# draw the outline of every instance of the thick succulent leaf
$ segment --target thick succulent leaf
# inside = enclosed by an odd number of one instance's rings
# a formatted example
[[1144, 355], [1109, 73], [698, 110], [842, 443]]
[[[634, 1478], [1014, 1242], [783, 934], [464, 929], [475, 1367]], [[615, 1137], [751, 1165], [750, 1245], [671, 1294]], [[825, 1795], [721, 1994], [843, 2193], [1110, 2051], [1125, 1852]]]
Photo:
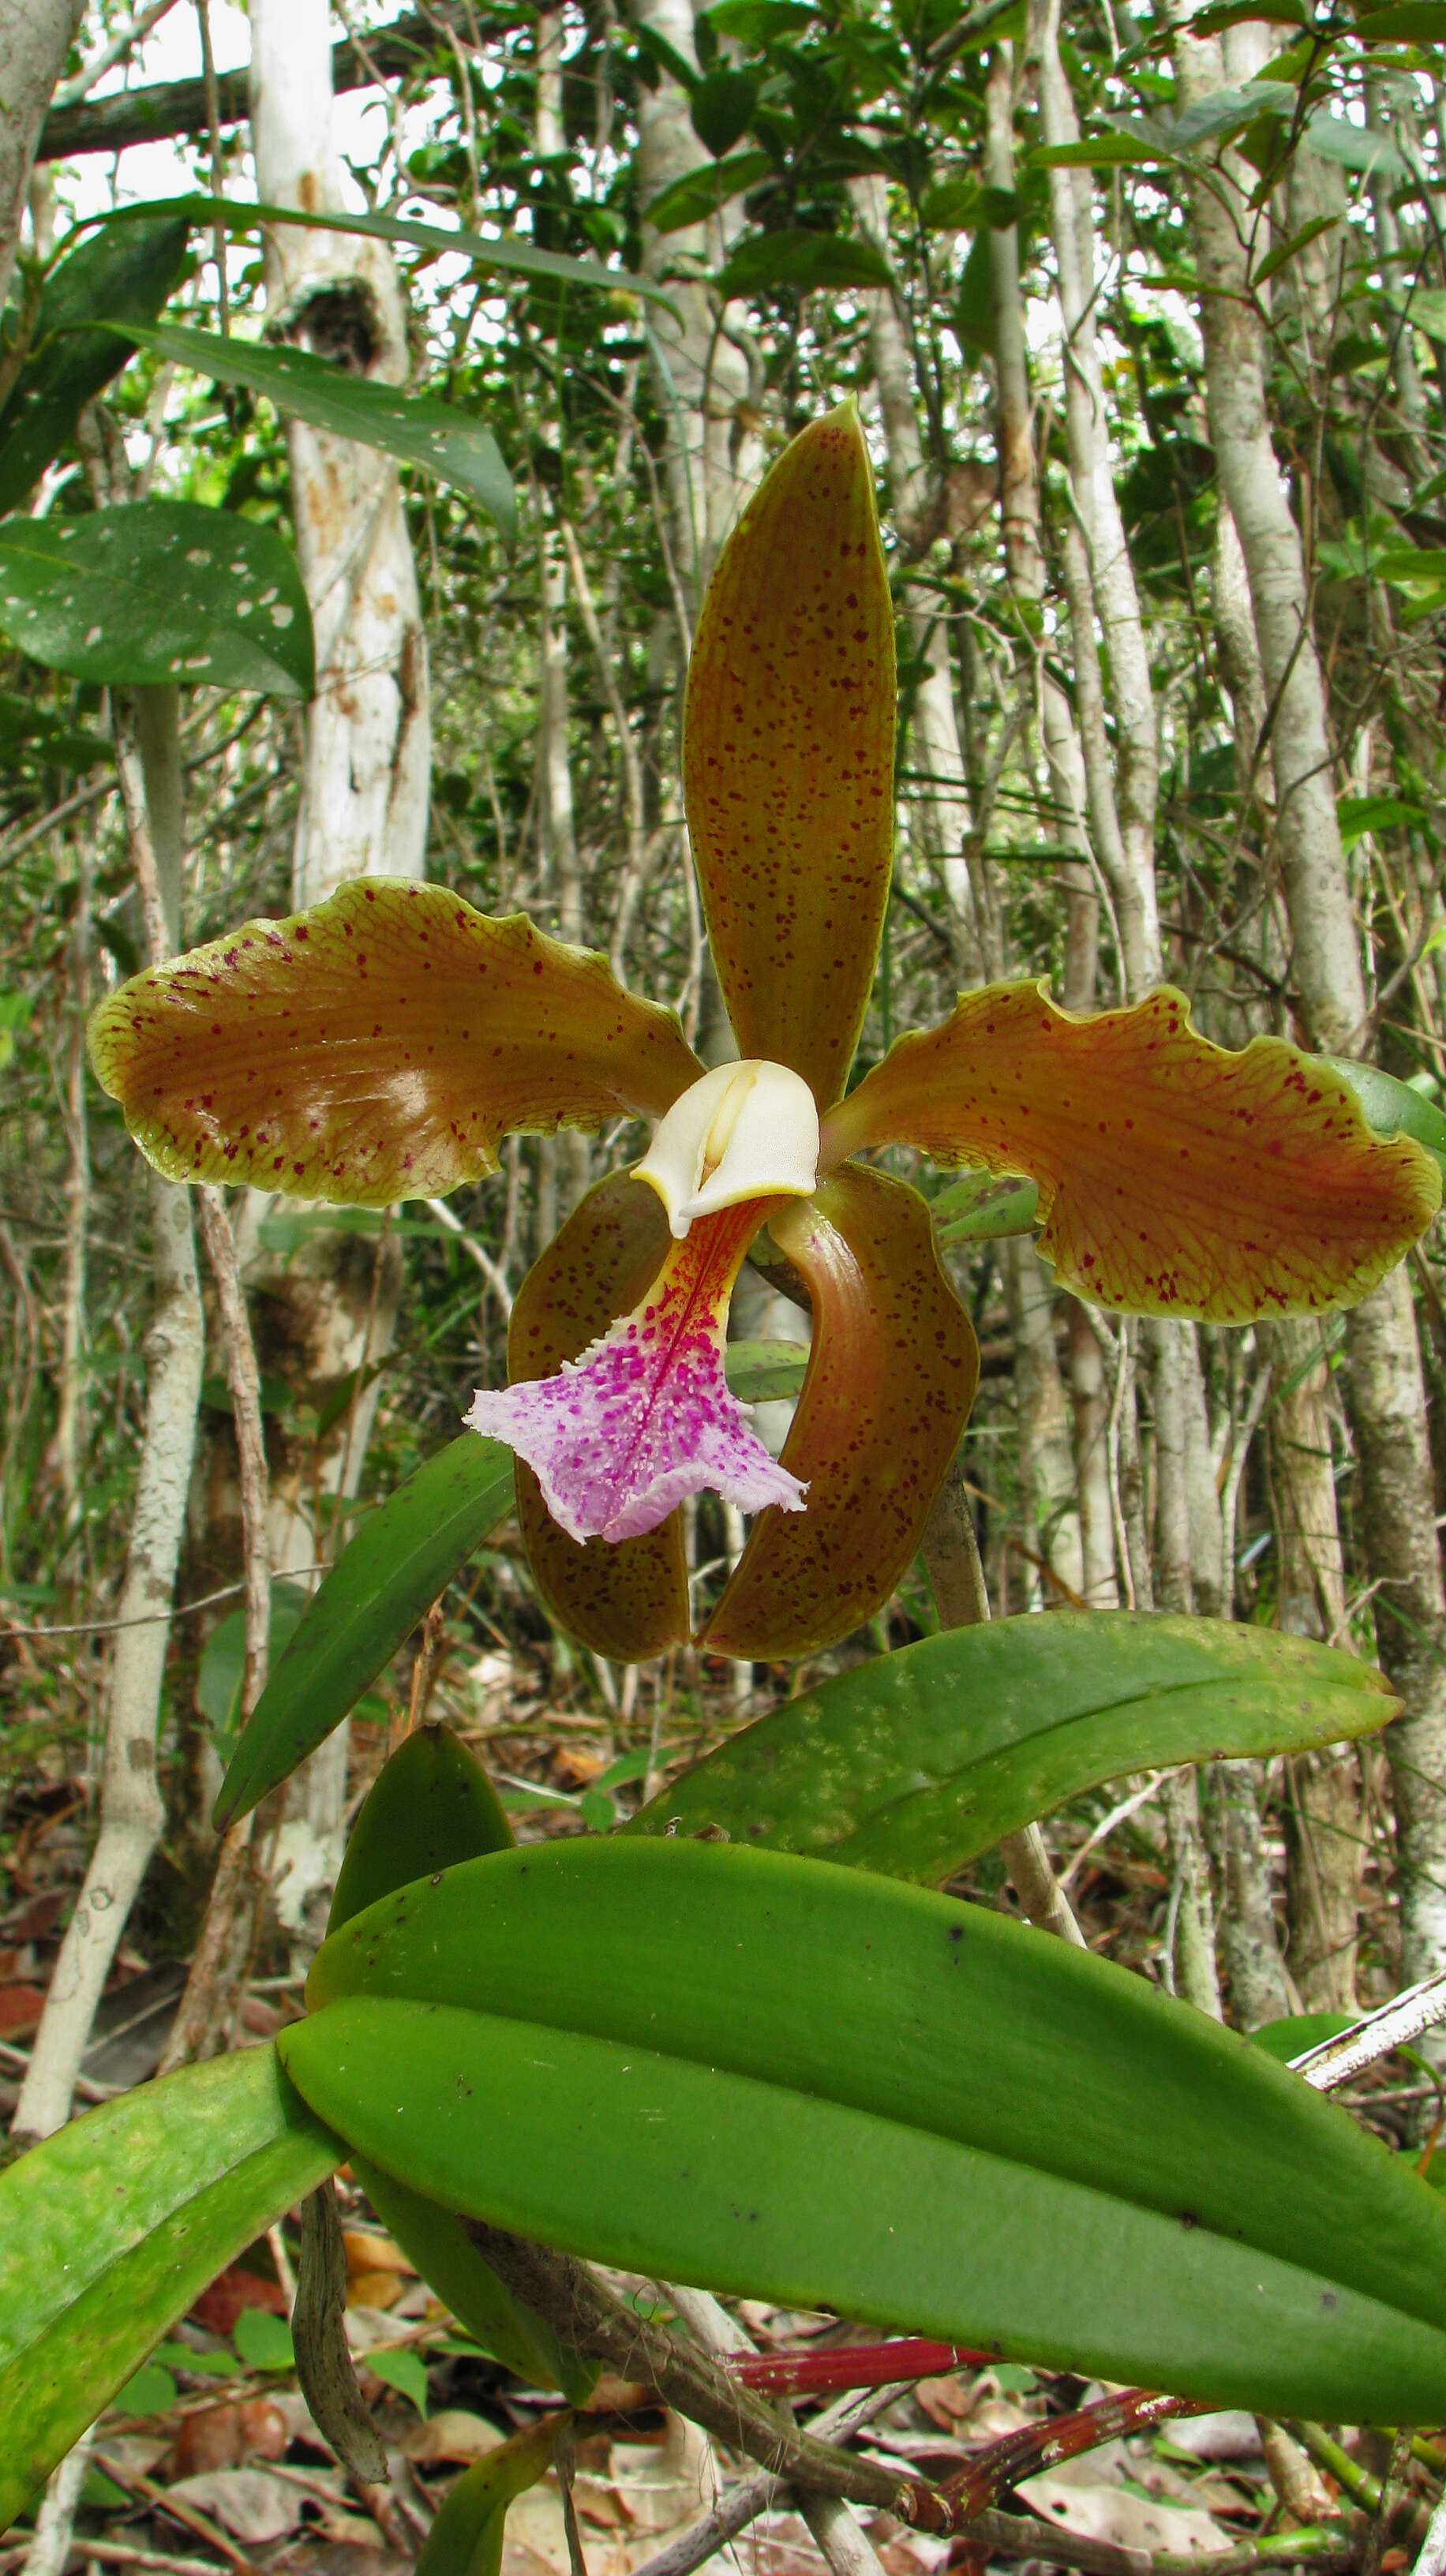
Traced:
[[596, 1839], [494, 1856], [400, 1891], [326, 1943], [311, 1974], [312, 2015], [278, 2042], [301, 2090], [362, 2152], [449, 2206], [635, 2270], [842, 2313], [1045, 2364], [1259, 2409], [1350, 2421], [1439, 2422], [1446, 2406], [1446, 2211], [1412, 2171], [1262, 2051], [1123, 1970], [981, 1909], [858, 1872], [720, 1843]]
[[[513, 1833], [484, 1768], [450, 1729], [428, 1724], [411, 1733], [389, 1758], [367, 1796], [350, 1835], [328, 1918], [329, 1933], [393, 1890], [468, 1859], [515, 1847]], [[507, 2289], [471, 2242], [458, 2218], [357, 2159], [358, 2177], [386, 2227], [465, 2329], [529, 2384], [567, 2387], [569, 2395], [583, 2395], [590, 2381], [565, 2360], [548, 2326]]]
[[507, 2506], [547, 2473], [557, 2432], [568, 2418], [558, 2415], [526, 2428], [463, 2473], [453, 2484], [430, 2527], [417, 2563], [417, 2576], [500, 2576]]
[[425, 394], [409, 394], [388, 383], [361, 377], [304, 350], [219, 336], [179, 326], [163, 325], [135, 332], [134, 337], [159, 356], [227, 383], [241, 384], [266, 395], [281, 410], [340, 436], [389, 452], [470, 494], [510, 539], [516, 531], [516, 502], [511, 478], [491, 430], [463, 410]]
[[15, 508], [71, 436], [81, 411], [127, 363], [136, 343], [124, 334], [124, 324], [153, 321], [179, 280], [190, 232], [186, 223], [165, 216], [92, 235], [58, 262], [45, 278], [35, 315], [30, 351], [0, 411], [0, 514]]
[[684, 741], [684, 792], [713, 955], [741, 1054], [783, 1062], [807, 1078], [823, 1108], [842, 1092], [868, 999], [889, 885], [893, 836], [894, 622], [875, 509], [872, 466], [851, 404], [806, 428], [775, 464], [722, 551], [704, 598], [688, 673]]
[[745, 1404], [781, 1400], [795, 1400], [802, 1391], [809, 1358], [809, 1345], [779, 1340], [741, 1339], [729, 1343], [726, 1358], [727, 1379], [731, 1391]]
[[1127, 1772], [1224, 1756], [1260, 1756], [1306, 1750], [1372, 1732], [1392, 1718], [1397, 1705], [1383, 1676], [1351, 1655], [1276, 1631], [1187, 1618], [1057, 1611], [1046, 1617], [1021, 1616], [925, 1639], [832, 1678], [741, 1731], [667, 1788], [623, 1829], [633, 1835], [722, 1827], [734, 1841], [822, 1858], [934, 1885], [1008, 1834], [1086, 1789]]
[[780, 1462], [809, 1488], [803, 1512], [762, 1511], [701, 1641], [712, 1651], [748, 1658], [792, 1657], [818, 1650], [857, 1627], [886, 1601], [915, 1553], [925, 1520], [963, 1431], [978, 1383], [978, 1350], [972, 1326], [938, 1259], [927, 1205], [911, 1187], [865, 1166], [846, 1166], [820, 1187], [813, 1200], [786, 1202], [769, 1218], [772, 1239], [808, 1285], [815, 1328], [804, 1387]]
[[32, 658], [84, 680], [112, 685], [175, 682], [310, 698], [315, 685], [314, 642], [309, 605], [295, 555], [274, 529], [231, 513], [186, 502], [154, 499], [103, 509], [76, 518], [11, 516], [0, 530], [0, 632]]
[[328, 1919], [329, 1932], [399, 1886], [465, 1860], [514, 1846], [515, 1837], [484, 1767], [451, 1730], [438, 1724], [424, 1724], [409, 1735], [389, 1758], [368, 1793], [349, 1836]]
[[[554, 1374], [642, 1301], [665, 1261], [671, 1239], [662, 1203], [652, 1189], [619, 1171], [591, 1189], [533, 1266], [518, 1292], [509, 1329], [509, 1380], [528, 1381]], [[648, 1658], [688, 1639], [689, 1599], [681, 1510], [645, 1535], [613, 1544], [596, 1537], [582, 1544], [564, 1532], [548, 1513], [534, 1472], [519, 1460], [516, 1467], [517, 1508], [533, 1574], [545, 1604], [567, 1632], [595, 1652], [626, 1661]]]
[[1037, 1179], [1045, 1227], [1040, 1247], [1064, 1284], [1108, 1306], [1242, 1323], [1262, 1314], [1327, 1310], [1359, 1300], [1395, 1263], [1433, 1217], [1442, 1194], [1439, 1168], [1410, 1137], [1375, 1137], [1349, 1085], [1324, 1062], [1273, 1038], [1257, 1038], [1242, 1054], [1220, 1050], [1193, 1030], [1186, 997], [1165, 986], [1136, 1007], [1085, 1017], [1057, 1008], [1044, 985], [1028, 981], [967, 994], [939, 1029], [905, 1036], [826, 1121], [823, 1161], [885, 1142], [910, 1143], [944, 1163], [964, 1161]]
[[1336, 1058], [1324, 1059], [1355, 1094], [1374, 1132], [1386, 1136], [1405, 1134], [1414, 1138], [1430, 1155], [1446, 1176], [1446, 1120], [1439, 1107], [1403, 1082], [1376, 1067]]
[[441, 887], [376, 878], [351, 880], [318, 908], [279, 922], [260, 920], [130, 981], [92, 1015], [90, 1048], [98, 1079], [120, 1101], [141, 1150], [171, 1179], [246, 1183], [300, 1197], [371, 1206], [444, 1193], [496, 1169], [498, 1139], [513, 1128], [549, 1133], [565, 1123], [594, 1127], [621, 1114], [660, 1115], [701, 1070], [671, 1014], [624, 992], [601, 957], [550, 940], [521, 915], [492, 920]]
[[13, 2520], [56, 2463], [140, 2366], [157, 2341], [228, 2262], [335, 2168], [345, 2150], [304, 2107], [267, 2047], [250, 2049], [186, 2069], [84, 2115], [0, 2173], [0, 2529]]
[[389, 1499], [367, 1515], [307, 1606], [247, 1723], [216, 1802], [215, 1822], [223, 1830], [282, 1782], [341, 1722], [455, 1574], [513, 1507], [511, 1453], [473, 1434], [464, 1434], [413, 1474]]

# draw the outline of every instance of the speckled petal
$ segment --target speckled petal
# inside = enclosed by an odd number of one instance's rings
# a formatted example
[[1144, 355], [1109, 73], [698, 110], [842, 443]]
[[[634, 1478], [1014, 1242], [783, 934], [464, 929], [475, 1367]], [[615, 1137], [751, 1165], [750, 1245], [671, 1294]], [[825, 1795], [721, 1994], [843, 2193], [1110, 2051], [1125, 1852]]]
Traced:
[[[545, 1377], [579, 1354], [617, 1319], [639, 1303], [664, 1263], [670, 1239], [666, 1215], [655, 1194], [616, 1171], [590, 1190], [523, 1280], [514, 1305], [509, 1334], [509, 1374], [514, 1383]], [[621, 1661], [644, 1660], [688, 1640], [690, 1607], [681, 1513], [677, 1512], [653, 1531], [615, 1546], [596, 1538], [579, 1547], [549, 1515], [533, 1471], [519, 1459], [515, 1465], [518, 1513], [533, 1575], [545, 1604], [568, 1634], [596, 1652]]]
[[498, 1138], [513, 1128], [551, 1132], [564, 1123], [595, 1127], [625, 1112], [659, 1117], [702, 1072], [671, 1014], [625, 993], [602, 958], [546, 938], [523, 916], [492, 920], [440, 886], [362, 878], [345, 884], [322, 906], [284, 921], [260, 920], [126, 984], [92, 1015], [90, 1050], [99, 1080], [122, 1104], [135, 1141], [161, 1170], [174, 1179], [241, 1182], [315, 1199], [375, 1206], [444, 1192], [495, 1169]]
[[893, 612], [876, 516], [872, 468], [854, 409], [849, 404], [803, 431], [776, 462], [722, 551], [703, 602], [688, 675], [683, 741], [687, 813], [716, 967], [742, 1055], [784, 1063], [809, 1080], [822, 1109], [843, 1090], [867, 1003], [889, 885], [893, 836], [893, 756], [896, 710]]
[[1329, 1310], [1356, 1302], [1393, 1267], [1434, 1216], [1442, 1186], [1435, 1162], [1410, 1138], [1376, 1138], [1348, 1086], [1320, 1059], [1264, 1036], [1237, 1054], [1217, 1048], [1192, 1029], [1187, 999], [1165, 986], [1134, 1008], [1084, 1018], [1055, 1007], [1045, 986], [1031, 981], [966, 994], [949, 1020], [931, 1032], [906, 1035], [826, 1121], [821, 1169], [847, 1154], [885, 1142], [910, 1143], [940, 1161], [1028, 1175], [1040, 1182], [1041, 1246], [1063, 1283], [1112, 1308], [1240, 1323], [1262, 1315]]
[[972, 1326], [940, 1264], [927, 1205], [911, 1187], [866, 1166], [846, 1166], [820, 1188], [813, 1202], [788, 1201], [769, 1221], [774, 1240], [807, 1283], [815, 1316], [808, 1376], [780, 1464], [808, 1482], [808, 1510], [797, 1520], [770, 1510], [760, 1518], [701, 1641], [707, 1650], [762, 1660], [800, 1656], [830, 1645], [869, 1618], [887, 1600], [916, 1552], [925, 1520], [965, 1427], [978, 1380], [978, 1351]]
[[803, 1490], [758, 1440], [725, 1380], [724, 1349], [728, 1300], [746, 1249], [771, 1205], [734, 1207], [696, 1221], [684, 1241], [671, 1243], [661, 1270], [638, 1307], [556, 1375], [478, 1394], [466, 1418], [470, 1428], [510, 1444], [535, 1472], [552, 1518], [579, 1544], [596, 1536], [614, 1544], [654, 1530], [687, 1496], [711, 1489], [751, 1514], [769, 1505], [801, 1510]]

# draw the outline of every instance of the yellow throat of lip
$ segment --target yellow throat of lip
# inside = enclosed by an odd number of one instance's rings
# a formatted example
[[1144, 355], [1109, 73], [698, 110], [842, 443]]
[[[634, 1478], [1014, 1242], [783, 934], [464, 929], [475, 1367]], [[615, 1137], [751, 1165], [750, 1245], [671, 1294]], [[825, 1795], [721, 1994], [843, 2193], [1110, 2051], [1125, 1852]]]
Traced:
[[757, 1197], [811, 1195], [816, 1185], [820, 1143], [818, 1111], [809, 1084], [785, 1067], [761, 1058], [720, 1066], [691, 1085], [666, 1113], [633, 1177], [651, 1185], [665, 1206], [674, 1238], [685, 1238], [694, 1219]]

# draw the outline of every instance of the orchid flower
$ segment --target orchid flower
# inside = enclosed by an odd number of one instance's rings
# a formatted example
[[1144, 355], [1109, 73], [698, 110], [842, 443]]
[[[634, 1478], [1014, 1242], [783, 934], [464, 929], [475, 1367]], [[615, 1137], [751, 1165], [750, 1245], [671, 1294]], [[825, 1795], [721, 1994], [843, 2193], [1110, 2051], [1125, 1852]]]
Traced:
[[[478, 1394], [468, 1420], [516, 1450], [519, 1512], [539, 1589], [567, 1630], [610, 1656], [647, 1657], [689, 1634], [680, 1502], [707, 1487], [757, 1518], [700, 1641], [711, 1651], [771, 1659], [820, 1649], [872, 1615], [904, 1573], [965, 1425], [977, 1383], [978, 1349], [917, 1191], [862, 1157], [885, 1145], [1038, 1181], [1043, 1251], [1060, 1283], [1107, 1307], [1233, 1322], [1352, 1303], [1378, 1281], [1431, 1220], [1441, 1194], [1437, 1165], [1407, 1136], [1376, 1137], [1343, 1078], [1273, 1037], [1230, 1054], [1195, 1033], [1185, 997], [1164, 987], [1136, 1006], [1085, 1017], [1058, 1009], [1038, 980], [969, 991], [939, 1027], [906, 1035], [849, 1091], [888, 898], [894, 838], [895, 631], [868, 455], [851, 405], [807, 428], [778, 459], [722, 552], [704, 600], [688, 675], [684, 735], [685, 802], [714, 961], [742, 1059], [705, 1072], [669, 1012], [624, 990], [601, 958], [549, 939], [522, 916], [494, 920], [438, 886], [360, 879], [293, 920], [257, 922], [129, 982], [95, 1013], [92, 1058], [143, 1150], [165, 1174], [372, 1207], [448, 1191], [495, 1170], [501, 1135], [637, 1117], [658, 1121], [648, 1154], [588, 1192], [521, 1286], [511, 1325], [508, 1388]], [[782, 1458], [770, 1457], [725, 1383], [727, 1301], [745, 1256], [763, 1227], [813, 1308], [809, 1366]]]

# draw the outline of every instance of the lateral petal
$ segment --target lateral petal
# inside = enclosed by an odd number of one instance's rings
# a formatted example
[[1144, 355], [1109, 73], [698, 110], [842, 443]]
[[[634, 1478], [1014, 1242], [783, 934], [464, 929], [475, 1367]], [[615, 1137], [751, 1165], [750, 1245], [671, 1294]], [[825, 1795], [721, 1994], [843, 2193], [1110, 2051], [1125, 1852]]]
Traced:
[[713, 955], [741, 1054], [781, 1062], [808, 1079], [822, 1109], [842, 1092], [867, 1003], [888, 892], [893, 838], [893, 758], [896, 708], [893, 614], [875, 507], [873, 470], [852, 404], [805, 428], [773, 466], [720, 555], [704, 599], [688, 672], [684, 735], [684, 794]]
[[979, 1360], [972, 1324], [938, 1260], [927, 1203], [910, 1186], [869, 1167], [848, 1164], [821, 1186], [812, 1202], [788, 1201], [769, 1219], [770, 1233], [809, 1287], [815, 1331], [804, 1387], [780, 1464], [808, 1485], [804, 1513], [762, 1512], [700, 1643], [705, 1650], [766, 1661], [818, 1651], [856, 1628], [886, 1601], [916, 1551], [925, 1521], [966, 1424], [977, 1384]]
[[1327, 1310], [1356, 1302], [1398, 1261], [1436, 1213], [1442, 1184], [1436, 1164], [1411, 1138], [1374, 1136], [1350, 1087], [1321, 1059], [1264, 1036], [1237, 1054], [1218, 1048], [1192, 1029], [1188, 1000], [1165, 986], [1134, 1007], [1087, 1017], [1060, 1010], [1042, 983], [1022, 982], [965, 994], [951, 1018], [931, 1032], [906, 1035], [826, 1121], [821, 1164], [883, 1142], [910, 1143], [939, 1161], [1029, 1175], [1040, 1183], [1041, 1246], [1063, 1284], [1118, 1309], [1241, 1323], [1262, 1314]]
[[[509, 1333], [509, 1376], [514, 1383], [550, 1376], [637, 1304], [662, 1265], [671, 1241], [667, 1216], [655, 1193], [617, 1171], [591, 1189], [527, 1275], [515, 1301]], [[519, 1459], [516, 1469], [517, 1508], [532, 1572], [546, 1604], [569, 1634], [593, 1651], [621, 1661], [643, 1660], [687, 1640], [691, 1627], [681, 1511], [644, 1536], [613, 1544], [595, 1538], [580, 1546], [548, 1514], [535, 1473]]]
[[313, 910], [279, 922], [259, 920], [134, 979], [101, 1004], [90, 1021], [91, 1056], [101, 1085], [122, 1103], [133, 1137], [162, 1172], [179, 1181], [244, 1182], [317, 1200], [376, 1206], [444, 1192], [495, 1170], [498, 1139], [513, 1128], [549, 1133], [564, 1123], [593, 1127], [624, 1113], [659, 1117], [702, 1071], [670, 1013], [625, 993], [602, 958], [547, 938], [522, 915], [493, 920], [438, 885], [358, 878]]

